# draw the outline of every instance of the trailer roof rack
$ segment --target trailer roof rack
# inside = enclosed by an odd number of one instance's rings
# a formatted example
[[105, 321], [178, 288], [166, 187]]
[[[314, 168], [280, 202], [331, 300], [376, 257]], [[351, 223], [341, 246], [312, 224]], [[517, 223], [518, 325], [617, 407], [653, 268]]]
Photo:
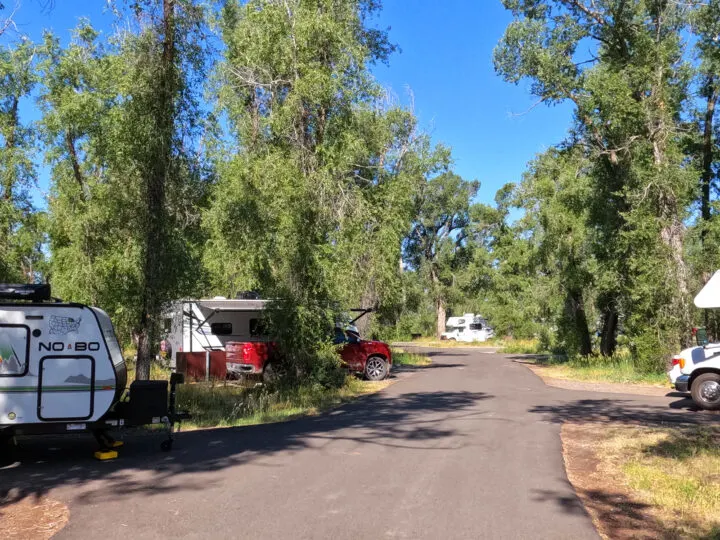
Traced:
[[20, 300], [34, 302], [40, 302], [52, 300], [50, 284], [0, 284], [0, 300]]

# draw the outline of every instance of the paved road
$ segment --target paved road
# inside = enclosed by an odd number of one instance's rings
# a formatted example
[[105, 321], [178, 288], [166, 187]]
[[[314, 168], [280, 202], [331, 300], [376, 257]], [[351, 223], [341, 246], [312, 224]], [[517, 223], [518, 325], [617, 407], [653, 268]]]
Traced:
[[130, 442], [116, 462], [98, 463], [89, 458], [93, 443], [63, 440], [53, 449], [27, 445], [27, 461], [12, 469], [0, 470], [0, 498], [45, 493], [68, 504], [72, 518], [57, 538], [247, 538], [251, 539], [534, 538], [571, 539], [598, 538], [595, 530], [567, 480], [561, 455], [560, 426], [565, 420], [582, 419], [602, 423], [607, 421], [653, 423], [669, 421], [710, 421], [710, 416], [685, 410], [689, 401], [674, 397], [645, 397], [575, 392], [547, 387], [531, 372], [508, 356], [475, 350], [447, 349], [433, 352], [433, 365], [400, 375], [398, 382], [379, 394], [366, 397], [323, 416], [272, 425], [181, 434], [171, 455], [157, 452], [158, 437], [144, 437]]

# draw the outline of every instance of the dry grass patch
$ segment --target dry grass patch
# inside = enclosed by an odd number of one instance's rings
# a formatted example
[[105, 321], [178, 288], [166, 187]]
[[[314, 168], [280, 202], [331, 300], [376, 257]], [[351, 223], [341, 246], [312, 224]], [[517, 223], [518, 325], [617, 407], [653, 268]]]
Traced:
[[424, 347], [441, 348], [463, 348], [476, 347], [480, 348], [495, 347], [499, 346], [490, 341], [482, 342], [463, 342], [447, 340], [439, 340], [433, 337], [424, 337], [413, 339], [410, 344]]
[[563, 428], [563, 439], [568, 476], [594, 519], [601, 533], [608, 538], [689, 538], [720, 539], [720, 427], [697, 426], [675, 427], [605, 426], [600, 430], [596, 424], [566, 424]]

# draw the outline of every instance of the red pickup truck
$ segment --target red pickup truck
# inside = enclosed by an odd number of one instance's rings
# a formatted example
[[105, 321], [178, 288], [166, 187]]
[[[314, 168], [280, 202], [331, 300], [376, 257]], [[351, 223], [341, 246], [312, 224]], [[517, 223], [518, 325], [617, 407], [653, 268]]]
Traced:
[[[341, 357], [344, 364], [350, 371], [363, 374], [368, 380], [375, 381], [383, 380], [389, 375], [392, 363], [392, 357], [390, 348], [385, 342], [365, 340], [361, 339], [358, 334], [352, 331], [336, 328], [334, 343], [343, 346], [340, 351]], [[226, 347], [226, 353], [227, 371], [229, 375], [262, 375], [265, 380], [271, 379], [275, 374], [278, 359], [275, 347], [272, 342], [227, 342]]]

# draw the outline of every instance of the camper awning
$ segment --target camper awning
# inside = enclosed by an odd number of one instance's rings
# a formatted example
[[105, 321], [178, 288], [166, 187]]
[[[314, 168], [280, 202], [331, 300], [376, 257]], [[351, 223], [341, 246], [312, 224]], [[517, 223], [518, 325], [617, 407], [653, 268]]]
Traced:
[[695, 305], [699, 308], [720, 308], [720, 270], [715, 272], [715, 273], [697, 295], [694, 300]]
[[226, 299], [209, 299], [205, 300], [199, 300], [195, 301], [200, 308], [210, 309], [214, 311], [239, 312], [244, 311], [262, 311], [267, 306], [268, 300]]

